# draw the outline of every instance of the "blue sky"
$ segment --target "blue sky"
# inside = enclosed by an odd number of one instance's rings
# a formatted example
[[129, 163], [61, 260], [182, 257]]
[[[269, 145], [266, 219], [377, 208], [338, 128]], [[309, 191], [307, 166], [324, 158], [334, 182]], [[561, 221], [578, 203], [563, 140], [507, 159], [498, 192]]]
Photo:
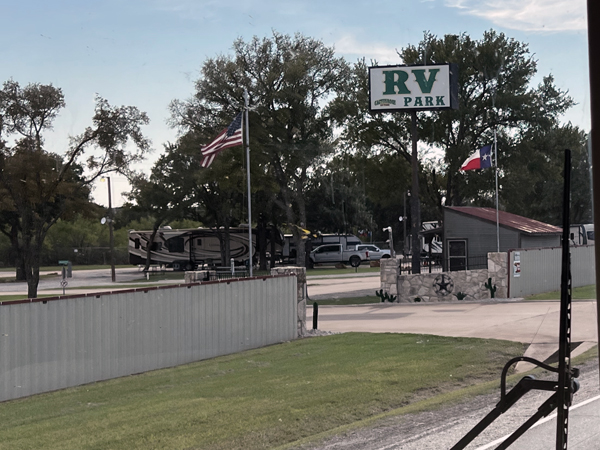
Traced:
[[[289, 34], [300, 32], [335, 47], [337, 54], [352, 62], [362, 57], [388, 64], [400, 63], [395, 50], [419, 42], [426, 30], [438, 36], [465, 32], [475, 39], [480, 39], [484, 31], [493, 29], [528, 44], [538, 63], [538, 83], [542, 76], [552, 73], [558, 87], [569, 92], [578, 104], [564, 118], [589, 132], [590, 124], [585, 0], [283, 0], [57, 0], [4, 1], [0, 6], [0, 15], [3, 19], [0, 34], [0, 83], [12, 78], [23, 86], [31, 82], [50, 83], [63, 89], [67, 106], [55, 123], [54, 131], [46, 135], [46, 149], [59, 153], [65, 150], [69, 136], [81, 133], [90, 124], [96, 92], [114, 105], [133, 105], [148, 113], [152, 123], [144, 130], [153, 143], [154, 150], [144, 167], [150, 168], [166, 142], [174, 142], [178, 135], [166, 125], [169, 101], [190, 97], [204, 59], [230, 52], [234, 39], [270, 36], [273, 30]], [[122, 203], [120, 191], [126, 188], [125, 179], [116, 175], [113, 183], [115, 204]], [[104, 183], [93, 194], [100, 203], [106, 203]]]

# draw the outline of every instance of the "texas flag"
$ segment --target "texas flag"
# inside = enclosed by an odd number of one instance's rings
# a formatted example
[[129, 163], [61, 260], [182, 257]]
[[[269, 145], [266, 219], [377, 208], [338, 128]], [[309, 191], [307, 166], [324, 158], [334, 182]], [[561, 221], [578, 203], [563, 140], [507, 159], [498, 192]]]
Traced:
[[463, 171], [488, 168], [492, 166], [491, 145], [487, 145], [473, 153], [463, 164], [459, 170]]

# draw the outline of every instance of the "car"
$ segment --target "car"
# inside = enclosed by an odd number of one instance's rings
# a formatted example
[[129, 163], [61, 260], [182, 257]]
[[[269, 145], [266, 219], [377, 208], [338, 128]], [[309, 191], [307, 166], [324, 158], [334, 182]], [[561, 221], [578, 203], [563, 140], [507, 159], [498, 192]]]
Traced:
[[391, 258], [391, 250], [387, 249], [381, 249], [376, 246], [372, 244], [361, 244], [356, 246], [356, 250], [361, 251], [367, 251], [370, 260], [378, 260], [384, 258]]

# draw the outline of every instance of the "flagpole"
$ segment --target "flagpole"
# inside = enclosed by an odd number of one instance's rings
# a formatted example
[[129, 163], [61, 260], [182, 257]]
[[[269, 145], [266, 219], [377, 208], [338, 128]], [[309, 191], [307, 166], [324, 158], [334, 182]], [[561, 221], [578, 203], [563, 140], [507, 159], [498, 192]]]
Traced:
[[497, 243], [497, 252], [500, 252], [499, 224], [498, 193], [498, 165], [497, 144], [496, 129], [494, 126], [494, 142], [495, 164], [495, 195], [496, 217], [496, 221]]
[[253, 250], [252, 227], [251, 202], [251, 192], [250, 169], [250, 158], [249, 135], [249, 121], [248, 117], [249, 107], [249, 97], [248, 92], [245, 88], [243, 95], [245, 104], [245, 129], [246, 151], [247, 170], [248, 212], [248, 237], [249, 259], [249, 274], [251, 278], [253, 275]]

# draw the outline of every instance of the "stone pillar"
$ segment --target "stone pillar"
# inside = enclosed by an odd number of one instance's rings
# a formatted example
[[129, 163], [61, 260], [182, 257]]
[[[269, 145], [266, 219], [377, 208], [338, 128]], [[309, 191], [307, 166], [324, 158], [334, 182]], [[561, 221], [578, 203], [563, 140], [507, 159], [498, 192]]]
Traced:
[[398, 295], [398, 287], [399, 265], [398, 260], [394, 258], [382, 258], [380, 261], [380, 289], [381, 289], [391, 295]]
[[271, 275], [295, 274], [297, 281], [297, 315], [298, 337], [303, 336], [306, 332], [306, 306], [307, 300], [306, 296], [307, 290], [306, 273], [306, 269], [302, 267], [289, 266], [287, 267], [276, 267], [271, 269]]
[[508, 292], [508, 278], [509, 274], [508, 269], [508, 253], [504, 252], [490, 252], [488, 255], [488, 272], [489, 276], [492, 280], [492, 283], [497, 286], [497, 290], [495, 294], [496, 298], [507, 298]]

